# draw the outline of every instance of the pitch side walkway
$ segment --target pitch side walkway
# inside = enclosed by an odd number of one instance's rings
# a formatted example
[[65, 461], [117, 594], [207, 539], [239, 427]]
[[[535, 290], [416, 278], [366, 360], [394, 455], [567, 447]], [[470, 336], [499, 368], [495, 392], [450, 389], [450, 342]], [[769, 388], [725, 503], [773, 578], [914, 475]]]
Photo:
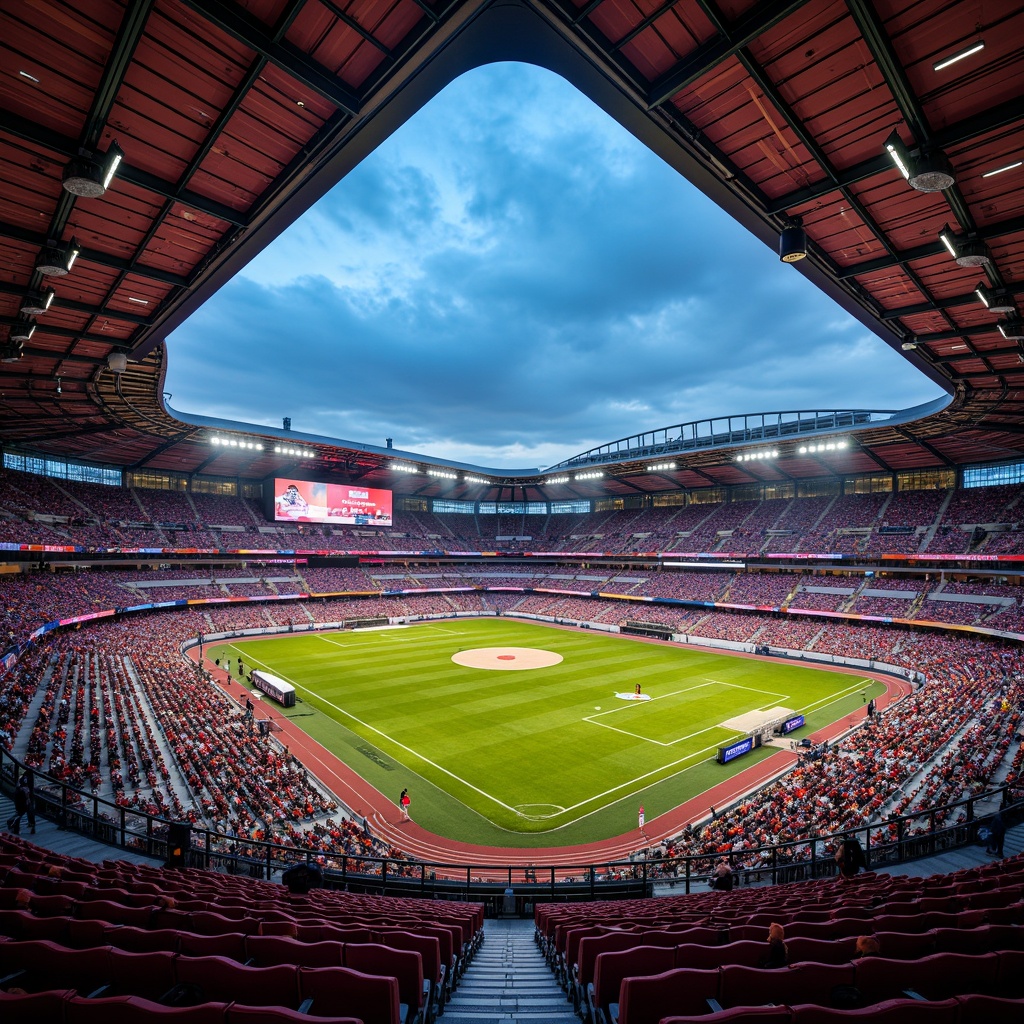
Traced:
[[[524, 866], [537, 863], [555, 863], [565, 867], [625, 859], [632, 853], [680, 833], [685, 826], [708, 819], [711, 807], [724, 808], [779, 776], [795, 764], [799, 757], [787, 747], [698, 796], [647, 823], [644, 836], [637, 830], [609, 839], [582, 846], [514, 849], [466, 843], [433, 834], [412, 821], [401, 823], [398, 807], [288, 719], [261, 701], [256, 706], [256, 717], [271, 719], [280, 729], [276, 736], [302, 761], [312, 773], [353, 810], [361, 809], [371, 822], [375, 834], [408, 855], [425, 861], [490, 866]], [[856, 670], [843, 670], [847, 673], [884, 683], [887, 691], [875, 700], [879, 710], [912, 692], [910, 684], [884, 675]], [[845, 734], [864, 721], [866, 710], [859, 709], [809, 737], [816, 744]], [[239, 682], [228, 683], [227, 673], [207, 662], [214, 681], [241, 705], [250, 692]], [[738, 654], [742, 657], [792, 664], [792, 659], [763, 658]]]

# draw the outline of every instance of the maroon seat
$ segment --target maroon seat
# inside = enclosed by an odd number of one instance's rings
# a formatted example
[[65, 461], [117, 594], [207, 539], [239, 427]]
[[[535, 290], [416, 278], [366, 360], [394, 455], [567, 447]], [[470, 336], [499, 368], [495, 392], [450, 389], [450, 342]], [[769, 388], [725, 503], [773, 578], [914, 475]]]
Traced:
[[407, 1007], [406, 1020], [409, 1024], [415, 1024], [425, 1013], [427, 991], [425, 987], [422, 963], [419, 952], [397, 949], [376, 943], [362, 944], [349, 943], [344, 946], [345, 966], [362, 973], [397, 978], [399, 986], [399, 1002]]
[[957, 997], [959, 1008], [958, 1024], [1019, 1024], [1024, 1018], [1024, 998], [1005, 998], [981, 994], [970, 994]]
[[187, 930], [200, 934], [212, 935], [239, 932], [246, 935], [257, 934], [260, 928], [260, 922], [253, 918], [228, 918], [218, 913], [207, 911], [198, 911], [191, 913]]
[[751, 1019], [762, 1021], [790, 1022], [793, 1014], [788, 1006], [746, 1006], [721, 1010], [710, 1016], [706, 1014], [701, 1015], [673, 1016], [663, 1018], [660, 1024], [708, 1024], [726, 1024], [731, 1021], [744, 1022]]
[[67, 1000], [74, 995], [73, 990], [52, 989], [37, 993], [17, 994], [0, 989], [0, 1019], [6, 1024], [41, 1024], [52, 1021], [57, 1022], [64, 1020], [65, 1006]]
[[[594, 977], [595, 964], [598, 956], [606, 952], [622, 951], [646, 945], [642, 940], [642, 933], [631, 931], [612, 931], [597, 935], [585, 936], [579, 943], [576, 959], [572, 966], [570, 978], [573, 988], [574, 1009], [578, 1012], [587, 1005], [587, 994]], [[675, 965], [671, 963], [659, 970], [664, 970]], [[617, 998], [617, 991], [613, 998]]]
[[153, 908], [147, 907], [132, 907], [106, 900], [95, 900], [77, 905], [75, 916], [83, 920], [98, 920], [108, 923], [144, 928], [150, 925], [153, 913]]
[[328, 941], [305, 943], [293, 938], [282, 936], [257, 935], [247, 937], [244, 942], [246, 959], [251, 959], [256, 966], [268, 966], [281, 963], [309, 967], [344, 967], [344, 943]]
[[845, 1021], [886, 1022], [893, 1024], [920, 1021], [924, 1024], [958, 1024], [958, 1010], [957, 1001], [953, 999], [937, 1002], [930, 1002], [902, 998], [884, 1001], [870, 1006], [852, 1009], [833, 1009], [825, 1006], [800, 1004], [792, 1007], [792, 1024], [841, 1024]]
[[429, 984], [428, 1003], [436, 1005], [438, 1013], [444, 1010], [444, 968], [441, 958], [440, 944], [436, 936], [427, 936], [404, 930], [385, 930], [375, 933], [374, 940], [392, 948], [415, 951], [420, 954], [424, 978]]
[[364, 1024], [358, 1018], [348, 1017], [312, 1017], [301, 1011], [278, 1007], [256, 1007], [235, 1003], [229, 1005], [226, 1012], [224, 1024]]
[[313, 1017], [354, 1015], [366, 1024], [402, 1024], [401, 1017], [398, 982], [396, 978], [369, 975], [346, 968], [298, 968], [300, 994], [303, 1004], [310, 1000], [309, 1012]]
[[[188, 1007], [165, 1006], [138, 996], [118, 996], [89, 999], [74, 995], [64, 1005], [64, 1024], [137, 1024], [141, 1021], [165, 1021], [169, 1024], [224, 1024], [227, 1004], [210, 1002]], [[48, 1018], [40, 1018], [38, 1024]]]
[[108, 952], [109, 970], [109, 981], [116, 993], [138, 996], [157, 1001], [172, 989], [176, 982], [175, 953], [167, 951], [133, 952], [111, 947]]
[[[855, 956], [856, 937], [850, 936], [830, 940], [798, 936], [786, 941], [789, 963], [811, 962], [829, 964], [849, 963]], [[761, 944], [763, 953], [765, 944]]]
[[991, 953], [972, 955], [957, 953], [936, 953], [904, 965], [913, 978], [908, 984], [917, 993], [930, 1000], [938, 1000], [973, 992], [991, 992], [996, 986], [999, 964], [999, 954]]
[[109, 927], [104, 930], [105, 941], [112, 946], [129, 951], [142, 952], [165, 950], [178, 952], [181, 933], [173, 929], [157, 929], [151, 930], [133, 927]]
[[638, 946], [627, 950], [600, 952], [594, 967], [593, 978], [586, 991], [586, 1004], [590, 1021], [601, 1022], [607, 1020], [611, 1004], [619, 1002], [621, 984], [624, 978], [647, 976], [664, 973], [676, 967], [676, 949], [668, 947]]
[[765, 969], [726, 964], [721, 970], [719, 1001], [723, 1008], [768, 1003], [791, 1005], [797, 1002], [815, 1003], [826, 1006], [831, 1005], [833, 991], [840, 986], [851, 986], [854, 982], [854, 968], [852, 964], [799, 963], [792, 966], [775, 969]]
[[218, 956], [225, 957], [231, 960], [244, 963], [248, 958], [246, 943], [247, 937], [240, 932], [231, 932], [216, 934], [201, 934], [193, 932], [178, 932], [178, 951], [183, 955], [193, 957]]
[[15, 986], [31, 992], [42, 992], [48, 989], [72, 989], [86, 993], [92, 992], [109, 982], [109, 945], [83, 950], [72, 949], [48, 940], [7, 941], [3, 945], [2, 960], [4, 973], [24, 972], [17, 979], [8, 983], [8, 987]]
[[175, 962], [176, 980], [178, 984], [195, 987], [206, 1001], [238, 1002], [259, 1006], [264, 1005], [297, 1008], [299, 1003], [297, 968], [291, 965], [278, 965], [271, 967], [248, 967], [223, 957], [178, 957]]
[[757, 967], [767, 954], [767, 944], [763, 941], [745, 939], [728, 943], [722, 946], [709, 946], [689, 943], [677, 946], [675, 950], [675, 966], [709, 969], [729, 964], [740, 964]]
[[879, 955], [888, 959], [909, 960], [915, 960], [935, 952], [935, 931], [931, 930], [925, 932], [915, 933], [880, 931], [876, 932], [874, 936], [879, 945]]
[[663, 973], [647, 977], [626, 977], [621, 984], [617, 1015], [614, 1007], [610, 1008], [613, 1024], [617, 1017], [618, 1024], [659, 1024], [662, 1018], [671, 1014], [696, 1015], [709, 1010], [708, 999], [718, 998], [719, 970], [674, 969]]
[[67, 917], [37, 917], [28, 910], [8, 910], [0, 910], [0, 934], [16, 940], [46, 939], [65, 945], [72, 944], [68, 942], [69, 923], [74, 919]]

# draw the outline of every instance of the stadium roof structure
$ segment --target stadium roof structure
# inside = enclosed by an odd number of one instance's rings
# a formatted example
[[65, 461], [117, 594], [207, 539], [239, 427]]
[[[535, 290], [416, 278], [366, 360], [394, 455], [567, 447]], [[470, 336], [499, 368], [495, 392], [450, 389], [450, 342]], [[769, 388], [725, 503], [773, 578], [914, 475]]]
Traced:
[[[1024, 452], [1024, 360], [1019, 316], [1024, 293], [1024, 9], [1014, 0], [991, 0], [983, 5], [935, 0], [328, 0], [56, 0], [4, 5], [0, 15], [0, 247], [0, 438], [35, 452], [130, 467], [258, 478], [304, 470], [387, 488], [401, 479], [389, 466], [403, 453], [324, 438], [281, 435], [318, 455], [306, 462], [274, 451], [276, 431], [171, 414], [162, 400], [167, 335], [404, 121], [457, 75], [487, 62], [518, 59], [562, 74], [767, 244], [806, 236], [806, 257], [794, 266], [947, 391], [951, 399], [907, 415], [869, 415], [847, 448], [805, 454], [787, 440], [777, 459], [737, 461], [747, 441], [675, 451], [675, 466], [650, 473], [635, 447], [605, 446], [602, 477], [551, 485], [535, 474], [482, 484], [425, 475], [411, 489], [426, 496], [560, 498], [1018, 459]], [[266, 438], [263, 450], [210, 444], [215, 429], [248, 431]]]

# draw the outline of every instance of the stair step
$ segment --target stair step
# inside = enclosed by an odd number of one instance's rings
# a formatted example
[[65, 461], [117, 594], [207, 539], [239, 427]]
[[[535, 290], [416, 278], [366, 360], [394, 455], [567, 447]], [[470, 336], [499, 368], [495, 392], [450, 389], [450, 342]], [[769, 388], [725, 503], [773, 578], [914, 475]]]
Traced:
[[512, 1021], [541, 1022], [545, 1024], [578, 1024], [578, 1019], [570, 1008], [565, 994], [556, 981], [535, 943], [532, 923], [527, 921], [489, 921], [485, 922], [485, 943], [469, 966], [445, 1012], [445, 1020], [470, 1024], [507, 1024]]

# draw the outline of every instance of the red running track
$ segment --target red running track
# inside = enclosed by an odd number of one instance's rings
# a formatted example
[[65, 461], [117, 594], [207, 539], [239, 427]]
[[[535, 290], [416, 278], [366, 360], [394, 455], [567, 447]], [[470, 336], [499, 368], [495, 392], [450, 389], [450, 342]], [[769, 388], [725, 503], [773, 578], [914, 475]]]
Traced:
[[[376, 835], [410, 856], [427, 862], [488, 867], [552, 864], [569, 867], [627, 859], [629, 854], [680, 834], [684, 828], [710, 817], [710, 807], [723, 808], [767, 784], [798, 761], [798, 755], [787, 747], [660, 816], [647, 821], [643, 835], [639, 829], [589, 844], [521, 849], [472, 844], [434, 834], [413, 821], [402, 821], [397, 804], [379, 792], [337, 757], [282, 714], [277, 714], [262, 700], [256, 705], [256, 718], [270, 718], [279, 729], [278, 739], [352, 811], [361, 811], [371, 821]], [[835, 671], [875, 680], [886, 685], [886, 692], [875, 699], [879, 711], [913, 691], [910, 684], [882, 674], [831, 665]], [[817, 744], [845, 734], [864, 720], [867, 711], [859, 709], [810, 736]], [[242, 706], [250, 693], [242, 684], [230, 681], [227, 673], [207, 661], [206, 666], [215, 682]], [[765, 657], [735, 652], [718, 652], [756, 660], [792, 663], [790, 659]]]

